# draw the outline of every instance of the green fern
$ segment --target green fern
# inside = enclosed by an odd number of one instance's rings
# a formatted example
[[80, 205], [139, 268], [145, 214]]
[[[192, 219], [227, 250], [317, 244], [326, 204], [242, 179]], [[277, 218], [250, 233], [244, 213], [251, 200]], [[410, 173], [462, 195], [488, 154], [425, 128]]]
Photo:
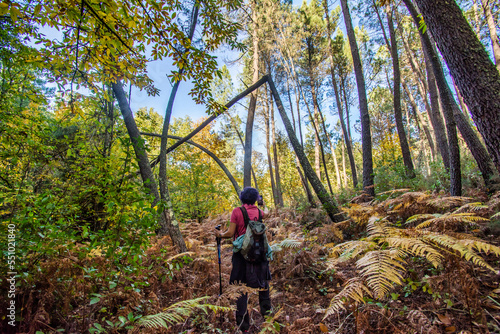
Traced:
[[208, 296], [201, 297], [189, 300], [185, 300], [171, 305], [162, 312], [154, 315], [149, 315], [142, 318], [138, 321], [138, 325], [153, 328], [158, 328], [160, 327], [167, 328], [172, 325], [178, 324], [184, 322], [195, 310], [201, 310], [206, 313], [210, 310], [214, 312], [221, 312], [230, 311], [231, 308], [208, 304], [201, 304], [209, 298]]

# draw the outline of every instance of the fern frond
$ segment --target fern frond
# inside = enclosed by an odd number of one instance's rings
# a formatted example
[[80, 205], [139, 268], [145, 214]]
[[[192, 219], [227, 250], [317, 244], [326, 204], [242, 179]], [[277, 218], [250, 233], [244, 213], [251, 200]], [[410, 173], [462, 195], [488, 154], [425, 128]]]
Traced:
[[348, 280], [345, 284], [343, 290], [334, 297], [332, 299], [328, 308], [325, 313], [324, 319], [329, 316], [338, 312], [342, 309], [346, 310], [345, 309], [345, 303], [351, 302], [364, 303], [364, 295], [372, 296], [371, 292], [365, 285], [363, 281], [359, 277], [355, 277]]
[[359, 240], [350, 241], [339, 244], [332, 249], [331, 256], [338, 256], [339, 260], [344, 261], [349, 259], [354, 258], [363, 253], [369, 250], [371, 250], [377, 247], [377, 243], [361, 239]]
[[489, 244], [484, 242], [480, 240], [472, 239], [463, 239], [465, 240], [460, 240], [460, 242], [470, 249], [475, 249], [480, 252], [485, 252], [483, 253], [489, 254], [491, 253], [497, 256], [500, 256], [500, 247]]
[[178, 258], [181, 258], [185, 256], [191, 256], [196, 254], [195, 252], [189, 251], [187, 252], [185, 252], [177, 254], [167, 259], [166, 262], [170, 262]]
[[298, 240], [294, 239], [285, 239], [278, 243], [277, 243], [270, 245], [271, 249], [275, 252], [278, 252], [284, 249], [293, 249], [298, 248], [301, 246], [302, 242]]
[[373, 216], [369, 218], [367, 227], [367, 231], [369, 236], [374, 238], [377, 237], [382, 237], [386, 236], [388, 232], [388, 228], [387, 223], [383, 221], [380, 217], [376, 216]]
[[454, 196], [451, 196], [447, 197], [437, 197], [433, 199], [428, 201], [428, 204], [438, 209], [450, 208], [452, 207], [461, 206], [467, 203], [472, 202], [473, 199], [468, 197]]
[[490, 219], [500, 219], [500, 212], [497, 212], [497, 213], [490, 217]]
[[447, 228], [455, 227], [454, 228], [462, 226], [467, 225], [472, 228], [476, 228], [479, 226], [476, 222], [484, 222], [489, 220], [471, 213], [465, 213], [455, 213], [440, 215], [436, 217], [427, 220], [416, 226], [416, 229], [422, 229], [431, 226], [444, 230]]
[[401, 285], [403, 277], [400, 271], [406, 271], [405, 267], [402, 265], [406, 263], [402, 258], [403, 252], [397, 249], [389, 249], [383, 250], [371, 251], [357, 261], [356, 265], [360, 270], [361, 275], [365, 278], [368, 285], [374, 292], [375, 298], [383, 298], [392, 288], [393, 284], [397, 284]]
[[258, 293], [259, 289], [257, 288], [252, 288], [243, 283], [234, 283], [236, 284], [231, 284], [226, 287], [224, 292], [223, 295], [225, 297], [229, 300], [233, 300], [238, 298], [242, 295], [245, 294], [249, 294]]
[[468, 212], [468, 213], [475, 212], [479, 211], [483, 209], [488, 209], [488, 206], [480, 202], [474, 202], [472, 203], [468, 203], [455, 210], [453, 213], [455, 214], [459, 213], [463, 213]]
[[442, 254], [434, 248], [428, 244], [420, 240], [415, 238], [393, 237], [388, 237], [383, 240], [391, 247], [396, 247], [414, 256], [418, 256], [423, 257], [429, 261], [433, 266], [437, 268], [441, 263], [442, 259], [444, 258]]
[[437, 217], [441, 215], [431, 214], [418, 214], [410, 217], [406, 220], [405, 224], [415, 223], [415, 222], [419, 221], [432, 219]]
[[367, 224], [368, 223], [368, 219], [375, 214], [376, 214], [374, 206], [356, 204], [352, 204], [350, 208], [343, 209], [352, 220], [359, 225], [363, 226]]
[[168, 328], [169, 326], [183, 322], [187, 318], [196, 310], [203, 310], [206, 314], [210, 310], [216, 312], [230, 311], [231, 308], [208, 304], [202, 304], [202, 302], [208, 300], [208, 295], [203, 297], [182, 301], [171, 305], [162, 312], [157, 314], [145, 316], [138, 321], [138, 324], [146, 327], [155, 328], [161, 327]]
[[[430, 233], [423, 235], [423, 239], [428, 242], [432, 243], [446, 249], [455, 251], [455, 253], [466, 260], [471, 262], [479, 266], [484, 267], [496, 273], [495, 269], [490, 266], [484, 259], [471, 249], [473, 248], [463, 240], [459, 240], [444, 234], [428, 232]], [[483, 245], [477, 245], [477, 247], [486, 247]]]
[[399, 197], [392, 201], [393, 202], [398, 202], [400, 203], [396, 204], [390, 213], [395, 213], [401, 210], [407, 209], [409, 207], [415, 203], [417, 203], [422, 202], [430, 197], [430, 195], [420, 192], [408, 192]]

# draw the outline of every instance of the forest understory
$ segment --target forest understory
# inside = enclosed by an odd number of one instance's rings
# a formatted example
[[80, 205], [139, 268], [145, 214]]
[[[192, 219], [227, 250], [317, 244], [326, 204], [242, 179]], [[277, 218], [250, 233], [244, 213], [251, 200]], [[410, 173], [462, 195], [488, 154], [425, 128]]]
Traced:
[[[232, 245], [226, 241], [222, 247], [222, 293], [219, 297], [219, 277], [216, 245], [213, 230], [217, 224], [227, 224], [229, 213], [207, 219], [200, 223], [183, 224], [183, 232], [189, 252], [178, 254], [169, 237], [155, 237], [139, 262], [141, 270], [132, 275], [118, 275], [114, 280], [107, 276], [115, 265], [100, 249], [94, 249], [83, 259], [62, 246], [55, 255], [38, 260], [39, 271], [18, 292], [18, 299], [22, 307], [22, 320], [17, 329], [19, 333], [206, 333], [237, 333], [233, 307], [235, 297], [242, 291], [250, 291], [249, 308], [253, 333], [500, 333], [500, 290], [498, 273], [500, 249], [500, 191], [490, 197], [477, 192], [471, 197], [456, 197], [403, 190], [385, 192], [370, 202], [353, 203], [363, 198], [357, 197], [343, 209], [348, 219], [334, 225], [321, 209], [307, 209], [300, 213], [292, 209], [273, 210], [265, 222], [268, 228], [268, 238], [275, 251], [271, 266], [272, 278], [271, 285], [272, 315], [264, 319], [258, 311], [258, 300], [256, 290], [241, 286], [228, 286], [231, 263]], [[399, 258], [399, 263], [384, 263], [382, 256], [363, 264], [354, 258], [391, 250], [392, 260]], [[162, 328], [154, 317], [147, 323], [145, 315], [157, 315], [156, 319], [162, 318], [170, 326]], [[377, 228], [387, 228], [383, 237], [376, 233]], [[374, 242], [369, 249], [360, 244]], [[1, 333], [7, 332], [9, 328], [3, 326]], [[396, 247], [401, 252], [394, 256]]]
[[[500, 333], [500, 1], [484, 0], [200, 0], [65, 0], [0, 0], [0, 252], [4, 260], [0, 268], [0, 334], [109, 333], [240, 333], [235, 320], [235, 298], [249, 292], [250, 333], [326, 333], [343, 334]], [[260, 316], [257, 290], [230, 284], [232, 244], [224, 240], [221, 259], [214, 228], [229, 225], [231, 209], [245, 202], [241, 194], [252, 186], [273, 210], [264, 221], [274, 256], [271, 266], [272, 315]]]

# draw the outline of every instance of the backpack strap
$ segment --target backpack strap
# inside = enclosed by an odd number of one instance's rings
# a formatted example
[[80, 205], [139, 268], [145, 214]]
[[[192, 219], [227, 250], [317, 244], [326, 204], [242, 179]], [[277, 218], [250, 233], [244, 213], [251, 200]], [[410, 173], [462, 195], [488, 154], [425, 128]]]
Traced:
[[[248, 214], [248, 213], [245, 207], [241, 206], [240, 209], [242, 213], [244, 219], [245, 227], [246, 228], [250, 220]], [[259, 222], [262, 222], [262, 212], [259, 208], [258, 210], [259, 214], [258, 219]]]
[[246, 207], [245, 209], [242, 205], [240, 208], [240, 209], [242, 213], [244, 220], [245, 228], [247, 228], [249, 221], [250, 220], [247, 212]]

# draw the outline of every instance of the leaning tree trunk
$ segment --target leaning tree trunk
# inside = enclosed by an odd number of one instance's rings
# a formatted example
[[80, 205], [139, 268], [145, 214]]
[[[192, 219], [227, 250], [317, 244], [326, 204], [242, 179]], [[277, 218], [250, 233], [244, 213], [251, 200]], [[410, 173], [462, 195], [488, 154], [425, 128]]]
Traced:
[[[490, 157], [468, 121], [466, 116], [461, 112], [459, 107], [454, 99], [453, 94], [445, 78], [437, 52], [428, 34], [424, 34], [420, 31], [423, 49], [427, 56], [431, 61], [432, 67], [442, 102], [443, 108], [449, 108], [456, 122], [457, 126], [474, 158], [482, 174], [485, 184], [488, 189], [493, 190], [497, 188], [499, 180]], [[414, 7], [410, 6], [409, 10], [415, 22], [418, 23], [418, 13]]]
[[282, 119], [289, 138], [293, 148], [302, 166], [305, 175], [310, 182], [323, 207], [333, 222], [339, 222], [344, 220], [344, 216], [339, 210], [335, 202], [324, 187], [308, 160], [303, 149], [296, 136], [291, 123], [287, 115], [272, 79], [269, 75], [268, 80], [269, 85], [279, 112]]
[[372, 150], [370, 119], [367, 100], [365, 83], [362, 65], [357, 44], [348, 6], [347, 0], [341, 0], [341, 5], [352, 55], [358, 92], [360, 114], [362, 129], [362, 140], [363, 162], [363, 187], [365, 192], [372, 196], [375, 196], [374, 181], [373, 169]]
[[[160, 200], [160, 195], [158, 192], [156, 181], [153, 174], [143, 140], [138, 129], [126, 97], [126, 94], [120, 81], [113, 83], [112, 87], [119, 104], [120, 109], [135, 152], [139, 167], [142, 180], [144, 185], [152, 196], [154, 196], [154, 200], [151, 206], [155, 206]], [[170, 213], [168, 210], [163, 210], [160, 216], [160, 233], [168, 233], [170, 236], [174, 244], [178, 246], [180, 251], [183, 252], [188, 251], [177, 224], [176, 226], [172, 224]]]
[[396, 36], [392, 16], [392, 11], [389, 5], [387, 7], [387, 15], [390, 39], [390, 43], [388, 46], [390, 49], [393, 65], [394, 99], [393, 97], [395, 121], [398, 135], [404, 164], [406, 168], [406, 175], [410, 178], [416, 177], [409, 146], [404, 127], [401, 106], [401, 76], [399, 64], [399, 59]]
[[462, 113], [454, 98], [450, 88], [447, 82], [436, 50], [428, 34], [422, 34], [424, 51], [429, 59], [431, 59], [431, 63], [443, 108], [446, 108], [452, 114], [457, 126], [469, 149], [475, 159], [484, 181], [487, 188], [492, 190], [497, 188], [499, 180], [490, 157], [476, 134], [469, 123], [466, 116]]
[[[452, 103], [449, 97], [444, 92], [439, 95], [445, 121], [448, 141], [449, 153], [449, 162], [450, 184], [450, 194], [453, 196], [461, 196], [462, 190], [460, 156], [460, 152], [456, 124], [451, 106]], [[423, 45], [423, 49], [426, 56], [426, 60], [430, 60], [437, 86], [441, 85], [436, 78], [435, 63], [439, 59], [434, 59], [432, 54], [429, 51], [425, 45]]]
[[[445, 127], [442, 116], [440, 110], [439, 97], [434, 74], [430, 59], [424, 54], [427, 73], [427, 78], [429, 90], [430, 105], [430, 109], [428, 110], [430, 119], [441, 156], [446, 170], [449, 170], [450, 163], [448, 138], [447, 137]], [[424, 95], [423, 98], [428, 99]]]
[[402, 81], [402, 85], [408, 97], [413, 110], [418, 121], [422, 124], [423, 132], [424, 132], [428, 142], [430, 148], [432, 161], [434, 161], [435, 157], [435, 150], [436, 150], [434, 141], [427, 122], [424, 119], [422, 115], [419, 110], [418, 106], [412, 93], [405, 83], [403, 79]]
[[[232, 184], [234, 189], [237, 196], [239, 196], [241, 190], [236, 180], [229, 170], [219, 158], [212, 152], [206, 148], [192, 141], [187, 140], [189, 141], [185, 142], [199, 149], [205, 153], [213, 159], [219, 166], [226, 175], [228, 179]], [[161, 138], [161, 134], [141, 132], [141, 135]], [[172, 135], [168, 135], [168, 138], [179, 140], [183, 138], [181, 137]]]
[[497, 169], [500, 170], [500, 74], [490, 59], [484, 47], [478, 39], [455, 1], [416, 0], [428, 28], [434, 38], [441, 53], [447, 64], [451, 74], [463, 96], [465, 101], [480, 132], [483, 137], [489, 152]]

